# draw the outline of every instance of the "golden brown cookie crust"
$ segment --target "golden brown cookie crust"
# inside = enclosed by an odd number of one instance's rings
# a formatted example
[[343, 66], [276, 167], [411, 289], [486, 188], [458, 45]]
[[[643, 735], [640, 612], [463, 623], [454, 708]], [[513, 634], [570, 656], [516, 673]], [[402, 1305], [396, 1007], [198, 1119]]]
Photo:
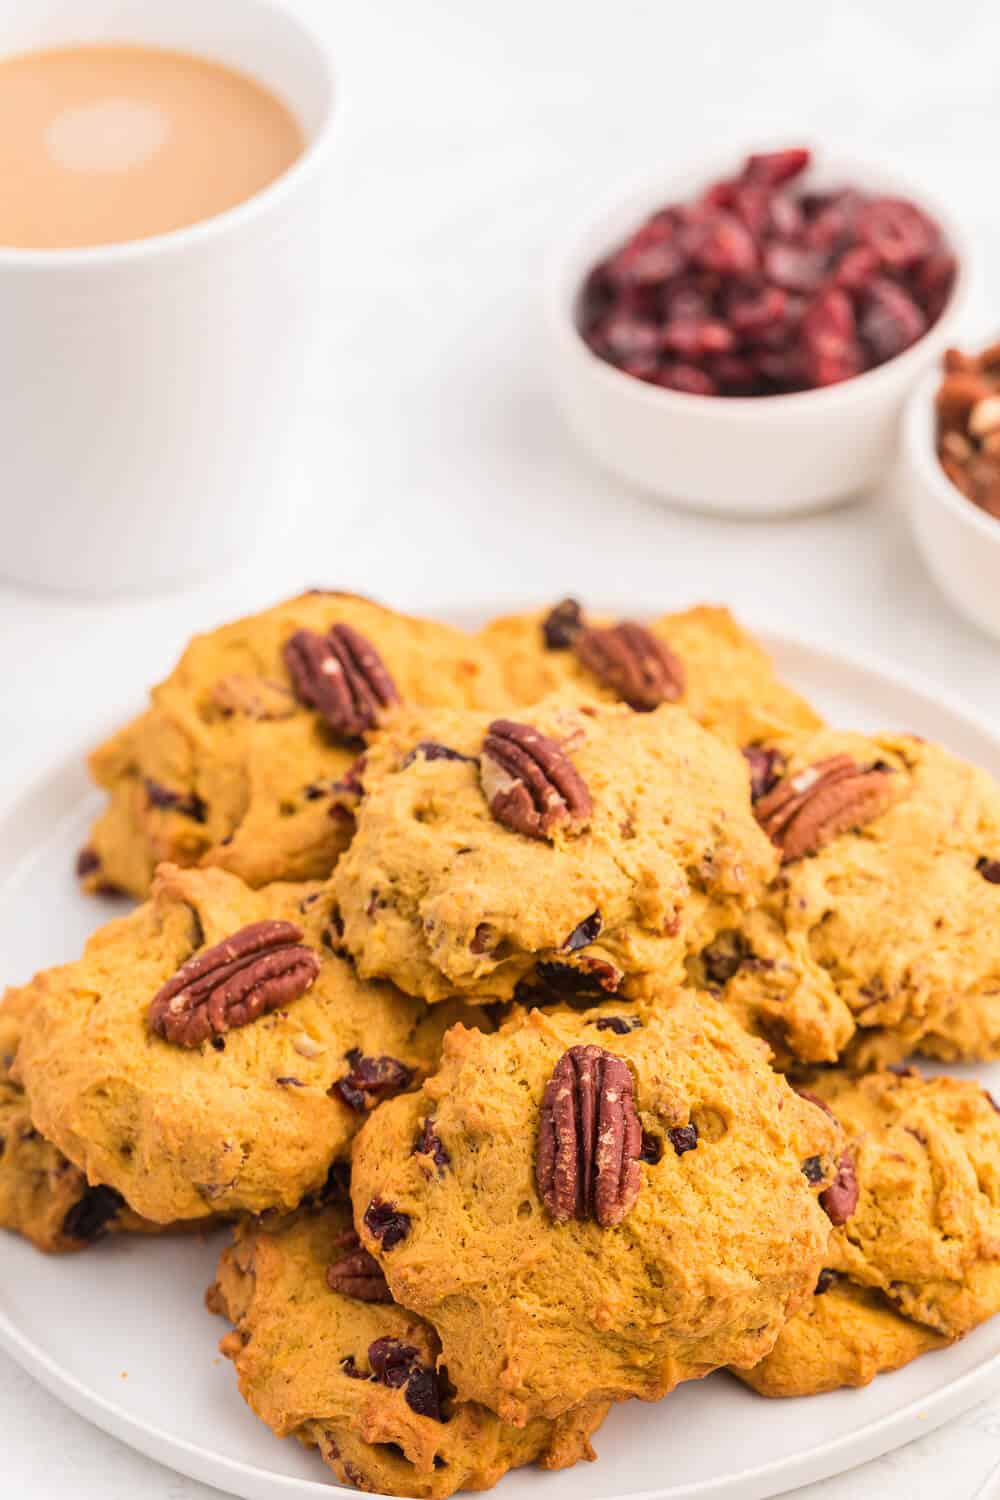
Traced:
[[[333, 1206], [272, 1228], [248, 1223], [237, 1229], [234, 1245], [223, 1253], [208, 1304], [236, 1325], [219, 1346], [235, 1365], [241, 1394], [258, 1416], [279, 1436], [296, 1435], [306, 1446], [315, 1446], [340, 1481], [370, 1491], [440, 1500], [460, 1489], [486, 1489], [510, 1469], [533, 1461], [554, 1469], [594, 1456], [588, 1440], [606, 1414], [607, 1405], [595, 1404], [552, 1422], [539, 1419], [521, 1428], [510, 1426], [474, 1402], [448, 1402], [444, 1423], [412, 1409], [403, 1387], [391, 1388], [370, 1377], [369, 1347], [378, 1339], [394, 1339], [413, 1350], [424, 1367], [433, 1370], [441, 1348], [433, 1329], [419, 1317], [391, 1303], [363, 1302], [330, 1289], [325, 1272], [342, 1254], [342, 1238], [352, 1227], [347, 1206]], [[351, 1361], [362, 1379], [345, 1374], [345, 1361]]]
[[821, 1296], [815, 1296], [787, 1323], [770, 1355], [752, 1369], [732, 1372], [761, 1395], [777, 1398], [817, 1395], [844, 1387], [864, 1387], [878, 1375], [896, 1370], [922, 1355], [947, 1346], [951, 1341], [899, 1315], [881, 1293], [846, 1280], [836, 1281]]
[[926, 1352], [943, 1347], [1000, 1311], [1000, 1117], [988, 1093], [971, 1081], [884, 1072], [858, 1077], [833, 1069], [807, 1078], [808, 1089], [834, 1111], [849, 1139], [859, 1190], [857, 1208], [844, 1225], [832, 1231], [818, 1294], [787, 1324], [771, 1354], [754, 1371], [736, 1373], [766, 1395], [806, 1395], [846, 1385], [864, 1385], [880, 1372], [895, 1369]]
[[[647, 628], [679, 657], [684, 670], [685, 688], [679, 702], [706, 727], [739, 747], [796, 731], [804, 732], [820, 727], [822, 720], [805, 699], [779, 678], [766, 651], [724, 606], [702, 605], [663, 615], [646, 622]], [[613, 701], [614, 695], [579, 660], [572, 648], [550, 649], [546, 645], [543, 627], [550, 610], [542, 609], [498, 618], [487, 625], [479, 637], [499, 662], [506, 689], [515, 704], [531, 705], [552, 692], [568, 688], [583, 695]], [[611, 623], [611, 617], [583, 612], [588, 625], [602, 626]]]
[[120, 1232], [154, 1232], [159, 1228], [138, 1218], [110, 1188], [89, 1186], [85, 1176], [42, 1136], [31, 1120], [23, 1090], [12, 1080], [11, 1069], [21, 1034], [23, 1017], [31, 1002], [30, 988], [9, 990], [0, 1007], [0, 1227], [22, 1234], [40, 1250], [49, 1253], [66, 1253], [83, 1249], [105, 1234]]
[[[27, 989], [32, 998], [15, 1064], [37, 1126], [94, 1182], [117, 1188], [134, 1210], [159, 1223], [282, 1206], [291, 1209], [305, 1195], [321, 1187], [332, 1162], [345, 1156], [364, 1115], [328, 1090], [351, 1071], [348, 1052], [395, 1058], [418, 1079], [436, 1065], [442, 1034], [463, 1006], [433, 1012], [387, 985], [365, 984], [328, 948], [329, 901], [319, 885], [277, 885], [254, 891], [222, 869], [184, 870], [166, 865], [159, 870], [150, 902], [94, 933], [80, 960], [39, 974]], [[313, 988], [290, 1004], [194, 1049], [166, 1042], [149, 1030], [149, 1002], [184, 961], [255, 922], [268, 919], [292, 921], [322, 963]]]
[[[344, 942], [363, 976], [384, 976], [433, 1003], [455, 994], [508, 999], [526, 979], [546, 987], [641, 992], [649, 974], [680, 976], [685, 954], [698, 951], [720, 927], [728, 926], [760, 895], [776, 868], [777, 854], [752, 817], [746, 760], [677, 708], [639, 715], [621, 704], [578, 704], [558, 696], [534, 707], [523, 721], [558, 743], [587, 787], [592, 809], [583, 826], [559, 825], [548, 838], [529, 837], [497, 820], [486, 797], [479, 763], [490, 715], [429, 710], [398, 717], [367, 754], [355, 838], [330, 881], [344, 924]], [[447, 748], [449, 755], [421, 751], [428, 743]]]
[[[827, 730], [776, 742], [790, 775], [833, 756], [846, 755], [862, 766], [880, 764], [891, 768], [892, 797], [887, 810], [861, 827], [841, 833], [815, 853], [785, 864], [761, 904], [736, 927], [744, 958], [721, 988], [727, 1002], [751, 1027], [769, 1038], [782, 1060], [834, 1061], [840, 1056], [857, 1067], [900, 1060], [916, 1050], [948, 1060], [1000, 1057], [1000, 886], [985, 878], [980, 864], [1000, 848], [1000, 789], [987, 773], [930, 744], [905, 735], [868, 736]], [[691, 965], [693, 981], [711, 984], [710, 966]]]
[[[355, 1144], [351, 1182], [355, 1219], [365, 1245], [380, 1260], [395, 1298], [428, 1318], [438, 1330], [448, 1371], [462, 1397], [481, 1401], [509, 1421], [524, 1422], [593, 1399], [656, 1398], [723, 1363], [755, 1364], [771, 1348], [783, 1324], [813, 1289], [825, 1252], [830, 1224], [816, 1198], [840, 1149], [841, 1133], [823, 1113], [800, 1099], [768, 1066], [765, 1050], [713, 1004], [681, 991], [650, 1003], [586, 1012], [519, 1012], [490, 1038], [458, 1026], [445, 1039], [442, 1067], [420, 1093], [391, 1101], [371, 1117]], [[540, 1110], [547, 1082], [567, 1049], [592, 1043], [625, 1060], [631, 1074], [648, 1159], [639, 1161], [639, 1194], [619, 1224], [605, 1229], [592, 1219], [555, 1222], [536, 1181]], [[814, 1185], [802, 1170], [810, 1160]]]
[[217, 864], [252, 884], [325, 877], [350, 836], [350, 818], [332, 813], [331, 787], [349, 768], [361, 747], [337, 741], [317, 713], [296, 700], [282, 649], [297, 629], [325, 633], [333, 624], [346, 624], [361, 632], [377, 649], [405, 702], [463, 706], [493, 706], [504, 699], [499, 673], [487, 652], [465, 633], [431, 621], [402, 615], [353, 594], [314, 591], [192, 639], [170, 677], [152, 690], [150, 708], [95, 750], [89, 762], [94, 779], [109, 792], [109, 802], [91, 832], [83, 880], [89, 890], [109, 884], [144, 898], [158, 862]]

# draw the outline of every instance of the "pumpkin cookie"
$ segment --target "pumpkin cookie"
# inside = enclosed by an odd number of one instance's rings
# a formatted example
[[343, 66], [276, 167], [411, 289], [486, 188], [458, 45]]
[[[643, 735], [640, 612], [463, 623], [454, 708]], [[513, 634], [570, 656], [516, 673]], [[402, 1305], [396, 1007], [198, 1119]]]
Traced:
[[86, 889], [114, 887], [145, 897], [158, 862], [219, 864], [253, 885], [326, 876], [350, 835], [350, 816], [332, 795], [358, 754], [360, 737], [393, 712], [398, 703], [491, 707], [504, 700], [499, 674], [487, 652], [473, 638], [441, 624], [400, 615], [354, 595], [315, 591], [193, 639], [170, 676], [152, 691], [150, 707], [91, 755], [91, 773], [110, 798], [79, 858], [78, 870]]
[[811, 1395], [843, 1385], [862, 1386], [880, 1372], [897, 1368], [923, 1353], [944, 1346], [1000, 1311], [1000, 1116], [989, 1094], [970, 1081], [883, 1072], [858, 1078], [836, 1069], [809, 1078], [808, 1091], [834, 1112], [849, 1138], [858, 1194], [856, 1207], [843, 1225], [834, 1229], [814, 1297], [787, 1325], [770, 1355], [755, 1369], [735, 1373], [765, 1395]]
[[105, 1186], [89, 1187], [85, 1176], [39, 1133], [31, 1119], [23, 1091], [10, 1076], [22, 1028], [22, 1019], [31, 999], [29, 989], [9, 991], [0, 1006], [0, 1227], [20, 1233], [43, 1252], [58, 1253], [81, 1250], [109, 1232], [153, 1232], [157, 1229], [128, 1210], [120, 1194]]
[[765, 1049], [715, 1006], [684, 990], [622, 1010], [609, 1004], [586, 1013], [521, 1011], [489, 1037], [457, 1025], [445, 1038], [442, 1068], [415, 1094], [392, 1100], [373, 1114], [356, 1141], [351, 1172], [355, 1222], [365, 1248], [379, 1261], [395, 1299], [432, 1321], [440, 1336], [443, 1360], [461, 1398], [479, 1401], [515, 1424], [558, 1415], [583, 1401], [657, 1397], [721, 1364], [754, 1365], [771, 1349], [783, 1325], [814, 1288], [829, 1238], [829, 1220], [817, 1196], [829, 1194], [842, 1140], [838, 1127], [769, 1068]]
[[492, 720], [489, 714], [431, 711], [398, 715], [366, 756], [356, 834], [331, 881], [343, 925], [343, 941], [364, 977], [387, 976], [407, 992], [435, 1002], [458, 993], [500, 999], [533, 994], [640, 993], [649, 974], [680, 975], [685, 954], [698, 951], [759, 897], [777, 865], [777, 854], [752, 817], [745, 759], [677, 708], [637, 715], [624, 704], [579, 704], [556, 697], [536, 706], [525, 721]]
[[365, 984], [326, 944], [329, 903], [319, 885], [275, 885], [255, 892], [227, 872], [162, 866], [150, 902], [94, 933], [80, 960], [42, 973], [22, 992], [29, 998], [14, 1069], [35, 1124], [93, 1183], [116, 1189], [136, 1212], [159, 1223], [296, 1205], [304, 1195], [321, 1189], [331, 1164], [344, 1157], [368, 1109], [394, 1091], [413, 1086], [438, 1060], [441, 1036], [459, 1008], [433, 1011], [386, 985]]
[[1000, 790], [989, 775], [935, 746], [908, 736], [866, 736], [825, 730], [752, 752], [757, 817], [780, 849], [783, 866], [760, 905], [690, 966], [693, 981], [714, 988], [755, 1029], [768, 1036], [782, 1060], [831, 1061], [842, 1055], [857, 1066], [899, 1060], [915, 1050], [946, 1059], [991, 1059], [1000, 1054]]
[[432, 1327], [416, 1315], [394, 1304], [375, 1263], [358, 1247], [348, 1207], [334, 1205], [272, 1228], [252, 1223], [237, 1228], [234, 1246], [224, 1251], [207, 1304], [236, 1325], [219, 1346], [236, 1367], [241, 1394], [254, 1411], [278, 1436], [294, 1435], [306, 1446], [315, 1447], [340, 1481], [369, 1491], [442, 1500], [459, 1489], [488, 1489], [510, 1469], [533, 1462], [554, 1470], [594, 1456], [588, 1440], [607, 1412], [607, 1403], [593, 1403], [550, 1422], [539, 1418], [522, 1427], [508, 1426], [481, 1405], [453, 1399], [446, 1371], [437, 1367], [441, 1347]]
[[723, 608], [705, 605], [655, 618], [642, 625], [586, 613], [569, 598], [549, 609], [499, 618], [485, 627], [480, 638], [498, 660], [512, 703], [525, 706], [567, 686], [588, 696], [629, 701], [636, 708], [649, 709], [664, 701], [681, 703], [699, 722], [741, 748], [784, 733], [817, 729], [822, 721], [809, 704], [779, 678], [765, 649]]

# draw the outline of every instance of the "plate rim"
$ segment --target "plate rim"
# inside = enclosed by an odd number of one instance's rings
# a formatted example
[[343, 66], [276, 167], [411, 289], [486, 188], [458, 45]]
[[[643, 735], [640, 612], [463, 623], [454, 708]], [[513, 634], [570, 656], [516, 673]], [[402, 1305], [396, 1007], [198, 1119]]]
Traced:
[[[694, 1483], [628, 1492], [626, 1500], [759, 1500], [847, 1471], [930, 1431], [1000, 1390], [1000, 1349], [976, 1366], [902, 1407], [804, 1452]], [[83, 1419], [152, 1460], [218, 1490], [243, 1479], [267, 1486], [270, 1492], [306, 1497], [355, 1492], [325, 1478], [307, 1479], [263, 1469], [174, 1434], [159, 1425], [132, 1414], [118, 1402], [88, 1387], [17, 1326], [6, 1308], [0, 1306], [0, 1347], [24, 1370]], [[890, 683], [956, 720], [1000, 754], [1000, 731], [959, 695], [938, 688], [931, 679], [865, 648], [847, 646], [811, 632], [789, 631], [740, 613], [739, 618], [770, 653], [801, 652], [835, 669]], [[0, 834], [24, 803], [36, 799], [52, 781], [74, 775], [84, 778], [85, 753], [64, 744], [38, 767], [31, 777], [0, 795]], [[435, 611], [446, 620], [461, 624], [484, 617], [482, 608], [457, 606]], [[15, 851], [8, 864], [0, 837], [0, 887], [16, 876], [25, 854]], [[517, 604], [506, 604], [502, 613], [517, 613]], [[634, 600], [627, 612], [638, 612]]]

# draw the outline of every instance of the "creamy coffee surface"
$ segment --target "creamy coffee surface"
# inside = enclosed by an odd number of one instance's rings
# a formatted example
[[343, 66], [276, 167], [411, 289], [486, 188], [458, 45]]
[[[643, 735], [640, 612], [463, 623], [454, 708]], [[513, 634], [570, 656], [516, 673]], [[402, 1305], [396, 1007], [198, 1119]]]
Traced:
[[174, 230], [211, 217], [251, 197], [287, 170], [305, 148], [301, 128], [289, 108], [257, 80], [211, 60], [184, 53], [132, 45], [100, 44], [27, 53], [0, 59], [0, 246], [24, 248], [71, 248], [137, 240]]

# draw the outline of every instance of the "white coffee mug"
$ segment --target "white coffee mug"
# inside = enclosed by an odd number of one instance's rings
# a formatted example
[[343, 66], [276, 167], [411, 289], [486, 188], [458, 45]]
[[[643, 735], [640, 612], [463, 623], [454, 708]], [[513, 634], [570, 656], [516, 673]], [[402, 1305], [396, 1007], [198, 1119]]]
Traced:
[[283, 176], [235, 208], [185, 229], [121, 245], [59, 250], [0, 249], [0, 574], [23, 583], [99, 593], [144, 591], [207, 573], [267, 542], [269, 524], [283, 511], [321, 300], [323, 199], [334, 101], [332, 70], [324, 45], [291, 12], [268, 0], [33, 0], [0, 16], [0, 54], [90, 42], [121, 42], [161, 46], [204, 55], [255, 77], [293, 109], [306, 137], [306, 150]]

